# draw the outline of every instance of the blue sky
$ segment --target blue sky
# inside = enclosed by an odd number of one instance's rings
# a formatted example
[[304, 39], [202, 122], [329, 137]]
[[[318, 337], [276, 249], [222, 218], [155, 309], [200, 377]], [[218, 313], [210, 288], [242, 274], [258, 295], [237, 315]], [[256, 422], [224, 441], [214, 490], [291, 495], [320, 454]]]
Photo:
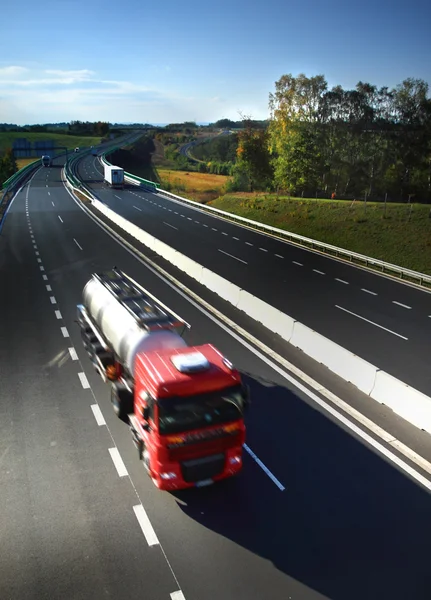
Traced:
[[226, 117], [239, 121], [241, 112], [257, 119], [268, 118], [268, 96], [277, 80], [284, 74], [325, 75], [329, 87], [339, 84], [350, 89], [360, 80], [393, 87], [409, 76], [424, 79], [431, 84], [431, 2], [423, 0], [358, 0], [342, 2], [338, 0], [237, 0], [212, 2], [179, 0], [104, 2], [100, 0], [21, 0], [18, 4], [9, 0], [1, 12], [0, 57], [0, 122], [30, 123], [81, 120], [107, 120], [113, 122], [151, 122], [213, 121]]

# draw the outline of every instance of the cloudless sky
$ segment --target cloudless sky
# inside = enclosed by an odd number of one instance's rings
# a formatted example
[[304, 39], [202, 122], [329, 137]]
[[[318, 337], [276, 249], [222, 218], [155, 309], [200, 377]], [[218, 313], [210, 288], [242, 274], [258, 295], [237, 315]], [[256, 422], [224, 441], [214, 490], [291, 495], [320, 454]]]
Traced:
[[29, 123], [81, 120], [163, 123], [191, 120], [206, 122], [226, 117], [239, 121], [241, 112], [257, 119], [268, 118], [268, 97], [283, 74], [325, 75], [329, 87], [339, 84], [350, 89], [360, 80], [377, 85], [393, 87], [408, 77], [424, 78], [431, 86], [431, 2], [424, 0], [258, 0], [206, 1], [142, 0], [109, 1], [93, 0], [22, 0], [18, 3], [5, 0], [0, 13], [0, 122]]

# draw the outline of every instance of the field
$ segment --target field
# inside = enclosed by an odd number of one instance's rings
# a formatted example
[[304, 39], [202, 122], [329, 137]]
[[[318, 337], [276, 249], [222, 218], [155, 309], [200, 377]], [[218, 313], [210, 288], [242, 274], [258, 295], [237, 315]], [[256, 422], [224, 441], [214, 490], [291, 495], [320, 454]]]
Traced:
[[33, 144], [37, 141], [44, 141], [53, 140], [56, 146], [65, 147], [71, 149], [76, 147], [96, 145], [100, 143], [101, 138], [99, 137], [73, 136], [64, 134], [48, 133], [8, 132], [0, 132], [0, 152], [12, 147], [15, 139], [25, 138]]
[[160, 182], [162, 188], [177, 194], [186, 193], [188, 198], [202, 202], [207, 202], [219, 197], [223, 192], [224, 187], [229, 177], [221, 175], [194, 172], [178, 171], [158, 168], [157, 171]]
[[31, 157], [33, 158], [26, 158], [16, 159], [18, 169], [21, 169], [29, 164], [36, 161], [37, 160], [41, 160], [36, 157]]
[[430, 205], [410, 204], [387, 204], [386, 215], [384, 204], [359, 201], [352, 202], [308, 199], [297, 199], [244, 193], [226, 195], [210, 202], [211, 206], [282, 229], [405, 267], [431, 275], [431, 209]]

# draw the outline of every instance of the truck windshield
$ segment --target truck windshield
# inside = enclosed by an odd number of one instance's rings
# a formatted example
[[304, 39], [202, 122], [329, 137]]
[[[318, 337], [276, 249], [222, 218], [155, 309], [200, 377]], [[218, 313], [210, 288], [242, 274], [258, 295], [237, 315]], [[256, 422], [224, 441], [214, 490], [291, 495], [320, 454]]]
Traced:
[[185, 397], [162, 398], [158, 400], [159, 418], [159, 429], [161, 434], [168, 434], [184, 432], [189, 430], [218, 424], [231, 422], [242, 418], [243, 410], [243, 402], [240, 385], [211, 393]]

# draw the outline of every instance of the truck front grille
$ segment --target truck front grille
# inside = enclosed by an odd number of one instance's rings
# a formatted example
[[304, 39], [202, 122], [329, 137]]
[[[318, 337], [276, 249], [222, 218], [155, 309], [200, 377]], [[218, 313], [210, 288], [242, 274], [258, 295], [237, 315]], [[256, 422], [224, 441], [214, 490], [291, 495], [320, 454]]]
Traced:
[[182, 462], [181, 467], [182, 475], [185, 482], [190, 483], [196, 482], [212, 478], [218, 475], [223, 471], [225, 464], [225, 454], [217, 454], [214, 455]]

